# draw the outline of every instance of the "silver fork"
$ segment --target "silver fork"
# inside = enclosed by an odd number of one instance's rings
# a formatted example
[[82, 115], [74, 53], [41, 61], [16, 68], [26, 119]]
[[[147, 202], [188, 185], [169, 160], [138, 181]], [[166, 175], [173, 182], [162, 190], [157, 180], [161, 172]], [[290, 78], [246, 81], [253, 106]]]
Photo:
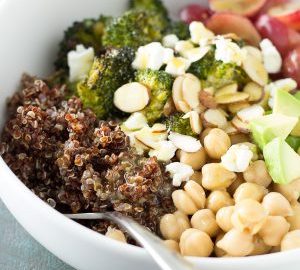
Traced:
[[144, 247], [160, 267], [161, 269], [166, 270], [197, 270], [194, 266], [177, 253], [170, 250], [164, 245], [163, 241], [153, 234], [148, 230], [136, 222], [132, 219], [121, 214], [117, 212], [107, 212], [103, 213], [93, 213], [71, 214], [67, 214], [64, 216], [74, 219], [78, 219], [93, 220], [98, 219], [109, 220], [113, 222], [123, 229], [135, 239], [140, 245]]

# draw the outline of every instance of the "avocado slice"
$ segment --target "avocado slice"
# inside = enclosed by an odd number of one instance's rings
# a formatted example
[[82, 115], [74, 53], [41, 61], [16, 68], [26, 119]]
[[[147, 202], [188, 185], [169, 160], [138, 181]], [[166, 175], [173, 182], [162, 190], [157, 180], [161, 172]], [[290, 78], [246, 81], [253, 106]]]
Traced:
[[297, 91], [294, 95], [295, 98], [299, 100], [300, 100], [300, 91]]
[[300, 137], [290, 136], [289, 135], [286, 139], [286, 142], [297, 152], [300, 147]]
[[270, 142], [264, 147], [263, 152], [264, 157], [268, 170], [268, 171], [272, 178], [275, 183], [282, 184], [287, 184], [299, 178], [300, 178], [300, 156], [281, 138], [277, 137]]
[[250, 122], [250, 127], [254, 141], [262, 149], [268, 143], [276, 137], [281, 137], [284, 141], [290, 133], [292, 131], [298, 120], [298, 118], [276, 113], [277, 114], [273, 114], [267, 115], [262, 116]]
[[290, 116], [298, 117], [298, 122], [294, 128], [291, 133], [291, 135], [298, 136], [300, 136], [300, 100], [299, 100], [295, 97], [287, 92], [282, 90], [277, 90], [274, 97], [274, 105], [273, 112], [276, 113], [280, 113], [285, 115]]

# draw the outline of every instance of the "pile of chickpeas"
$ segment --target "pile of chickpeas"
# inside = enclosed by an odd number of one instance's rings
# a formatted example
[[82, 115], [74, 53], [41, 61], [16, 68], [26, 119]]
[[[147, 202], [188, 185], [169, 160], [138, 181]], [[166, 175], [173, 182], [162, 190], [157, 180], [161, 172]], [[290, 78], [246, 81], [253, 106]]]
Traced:
[[249, 143], [249, 139], [242, 136], [233, 138], [220, 128], [208, 128], [202, 132], [201, 140], [204, 147], [195, 153], [189, 153], [179, 150], [176, 155], [180, 162], [191, 165], [195, 172], [191, 179], [182, 188], [173, 192], [172, 199], [178, 211], [163, 216], [160, 223], [160, 230], [167, 246], [171, 249], [179, 252], [183, 255], [204, 257], [213, 256], [221, 257], [228, 256], [243, 256], [256, 255], [287, 250], [300, 247], [300, 205], [298, 201], [300, 194], [300, 179], [286, 185], [273, 184], [265, 163], [257, 154], [247, 169], [242, 173], [236, 173], [229, 171], [221, 165], [220, 160], [233, 143]]

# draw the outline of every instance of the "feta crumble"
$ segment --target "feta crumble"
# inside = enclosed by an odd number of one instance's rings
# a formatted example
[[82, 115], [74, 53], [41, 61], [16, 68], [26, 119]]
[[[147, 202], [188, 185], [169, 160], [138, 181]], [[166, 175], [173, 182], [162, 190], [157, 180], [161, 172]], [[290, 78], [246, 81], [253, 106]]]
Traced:
[[174, 57], [173, 59], [169, 61], [166, 67], [165, 71], [171, 75], [173, 76], [177, 76], [184, 75], [189, 67], [190, 66], [190, 62], [186, 59], [182, 57]]
[[277, 73], [281, 70], [282, 64], [282, 59], [280, 54], [276, 48], [273, 44], [269, 39], [263, 39], [260, 43], [260, 47], [262, 51], [263, 60], [264, 66], [267, 72], [270, 73]]
[[139, 47], [136, 53], [135, 59], [132, 64], [133, 69], [146, 69], [148, 68], [154, 70], [159, 70], [162, 66], [163, 64], [167, 64], [174, 56], [174, 52], [173, 50], [169, 48], [165, 48], [158, 42], [153, 42], [143, 46]]
[[132, 131], [141, 129], [148, 126], [147, 124], [147, 120], [145, 116], [140, 112], [136, 112], [132, 114], [131, 114], [127, 120], [123, 123], [122, 127], [123, 127], [127, 130]]
[[234, 172], [244, 172], [248, 167], [253, 156], [253, 153], [247, 144], [237, 144], [236, 145], [232, 145], [228, 150], [221, 158], [221, 164], [228, 170]]
[[206, 28], [202, 22], [192, 22], [189, 27], [191, 38], [192, 42], [196, 44], [200, 44], [201, 40], [205, 40], [214, 38], [214, 36], [215, 36], [213, 32]]
[[70, 82], [76, 82], [81, 80], [85, 78], [88, 74], [88, 73], [92, 66], [95, 54], [93, 48], [86, 48], [82, 45], [81, 44], [76, 46], [76, 50], [73, 50], [69, 52], [67, 56], [69, 69], [69, 78]]
[[159, 161], [161, 161], [166, 162], [171, 160], [175, 155], [177, 148], [171, 141], [162, 141], [158, 143], [158, 147], [155, 149], [149, 151], [149, 156], [151, 157], [156, 156]]
[[174, 49], [176, 45], [179, 40], [179, 38], [174, 34], [169, 34], [171, 35], [167, 35], [163, 37], [162, 43], [164, 47]]
[[170, 174], [173, 179], [173, 185], [178, 187], [179, 186], [180, 186], [182, 182], [187, 181], [188, 181], [191, 176], [193, 175], [194, 171], [191, 166], [178, 162], [174, 162], [169, 164], [166, 166], [166, 171], [170, 173]]
[[202, 147], [200, 141], [193, 137], [185, 135], [180, 134], [172, 131], [168, 137], [169, 140], [172, 141], [175, 146], [183, 151], [191, 153], [199, 151]]

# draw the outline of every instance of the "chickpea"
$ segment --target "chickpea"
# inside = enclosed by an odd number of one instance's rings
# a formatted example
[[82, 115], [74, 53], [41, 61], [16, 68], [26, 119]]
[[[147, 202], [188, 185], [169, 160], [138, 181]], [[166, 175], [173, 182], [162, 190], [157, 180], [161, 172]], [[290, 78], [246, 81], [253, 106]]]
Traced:
[[172, 194], [172, 196], [173, 202], [176, 208], [186, 214], [189, 215], [193, 214], [198, 210], [196, 205], [195, 203], [189, 195], [183, 190], [175, 190]]
[[127, 242], [126, 239], [126, 238], [124, 234], [121, 230], [116, 229], [112, 227], [108, 227], [107, 231], [105, 235], [106, 236], [112, 239], [125, 243]]
[[267, 170], [267, 168], [265, 162], [262, 160], [257, 160], [250, 164], [246, 170], [243, 174], [245, 181], [251, 183], [255, 183], [262, 186], [267, 187], [271, 184], [272, 180], [272, 179]]
[[272, 247], [270, 251], [270, 253], [276, 253], [281, 251], [281, 246], [274, 246], [276, 247]]
[[197, 229], [192, 228], [185, 230], [181, 236], [179, 245], [180, 247], [181, 254], [185, 256], [190, 256], [207, 257], [212, 253], [213, 249], [213, 243], [211, 239], [208, 234]]
[[194, 173], [190, 178], [190, 180], [192, 180], [196, 182], [197, 183], [202, 186], [202, 173], [199, 171], [194, 171]]
[[190, 180], [185, 184], [184, 189], [192, 199], [196, 205], [198, 209], [200, 209], [204, 208], [206, 199], [206, 195], [204, 190], [201, 185], [192, 180]]
[[267, 217], [267, 212], [260, 203], [252, 199], [246, 199], [239, 202], [235, 205], [235, 209], [232, 215], [231, 220], [233, 227], [241, 231], [244, 231], [254, 235], [255, 234], [259, 231], [265, 222]]
[[293, 215], [286, 218], [287, 220], [290, 224], [290, 230], [299, 230], [300, 228], [300, 203], [298, 202], [296, 202], [291, 205], [293, 211]]
[[206, 153], [204, 148], [202, 147], [199, 151], [192, 153], [186, 152], [182, 150], [178, 150], [177, 152], [177, 156], [181, 163], [183, 163], [189, 165], [194, 169], [192, 170], [198, 170], [202, 168], [202, 167], [206, 162]]
[[219, 227], [225, 232], [226, 232], [230, 231], [233, 227], [231, 220], [231, 218], [235, 208], [234, 206], [228, 206], [220, 209], [218, 211], [216, 215], [216, 221]]
[[237, 203], [245, 199], [251, 199], [261, 202], [264, 197], [268, 192], [268, 190], [263, 186], [253, 183], [244, 183], [240, 185], [236, 190], [233, 197], [234, 197], [236, 203]]
[[230, 135], [231, 143], [232, 145], [240, 143], [249, 142], [250, 140], [249, 136], [245, 134], [241, 133], [236, 133], [238, 134], [234, 134]]
[[231, 145], [231, 143], [230, 138], [226, 132], [221, 129], [217, 128], [213, 128], [215, 129], [210, 130], [206, 137], [204, 139], [204, 146], [206, 151], [210, 158], [217, 159], [221, 159], [221, 155], [222, 157], [227, 151]]
[[272, 246], [276, 246], [280, 245], [281, 241], [284, 236], [289, 230], [290, 225], [289, 224], [284, 217], [280, 216], [268, 216], [265, 223], [262, 227], [259, 232], [259, 235], [267, 245]]
[[244, 174], [240, 173], [235, 174], [237, 175], [236, 179], [233, 182], [227, 189], [227, 190], [231, 196], [233, 196], [236, 190], [241, 184], [245, 183], [245, 180], [243, 179], [243, 175]]
[[295, 180], [290, 183], [285, 185], [279, 184], [274, 184], [273, 186], [273, 190], [280, 193], [284, 196], [292, 203], [298, 201], [298, 200], [300, 196], [300, 179], [296, 180]]
[[170, 250], [174, 251], [179, 253], [180, 251], [179, 247], [179, 243], [177, 241], [173, 240], [165, 240], [164, 243]]
[[295, 230], [286, 234], [283, 238], [281, 242], [281, 251], [284, 251], [293, 249], [300, 248], [300, 230]]
[[202, 132], [200, 136], [200, 140], [202, 144], [204, 144], [204, 140], [205, 138], [212, 129], [213, 128], [208, 128], [210, 127], [206, 128], [202, 131]]
[[179, 240], [181, 235], [183, 231], [189, 228], [190, 228], [190, 223], [188, 217], [180, 211], [177, 211], [173, 214], [167, 214], [162, 217], [160, 221], [160, 231], [163, 237], [168, 240]]
[[231, 197], [228, 192], [219, 190], [217, 190], [211, 192], [207, 199], [206, 206], [207, 208], [212, 210], [215, 213], [217, 213], [219, 209], [224, 208], [222, 207], [230, 206], [234, 204], [234, 200]]
[[230, 171], [225, 168], [219, 163], [211, 163], [204, 165], [202, 168], [202, 183], [203, 187], [209, 190], [212, 190], [225, 189], [230, 186], [235, 179], [236, 179], [236, 175], [235, 173]]
[[254, 249], [253, 236], [250, 234], [246, 232], [242, 232], [238, 230], [234, 229], [233, 229], [226, 233], [222, 239], [218, 241], [216, 245], [227, 253], [228, 255], [233, 256], [239, 256], [237, 257], [245, 256], [249, 255]]
[[265, 244], [265, 243], [261, 237], [257, 235], [255, 235], [253, 239], [254, 247], [253, 251], [248, 255], [254, 256], [255, 255], [260, 255], [269, 253], [272, 247]]
[[214, 254], [218, 257], [222, 257], [226, 256], [226, 252], [222, 249], [217, 246], [217, 243], [223, 238], [225, 234], [224, 232], [220, 232], [217, 236], [215, 242], [216, 243], [214, 247]]
[[209, 209], [201, 209], [203, 210], [199, 210], [192, 216], [191, 221], [191, 223], [192, 227], [202, 231], [206, 233], [211, 237], [214, 237], [217, 233], [219, 229], [219, 228], [216, 222], [215, 214]]
[[284, 216], [284, 217], [293, 215], [293, 211], [289, 202], [282, 194], [275, 192], [269, 192], [264, 198], [262, 202], [263, 207], [268, 211], [269, 215], [274, 216]]

